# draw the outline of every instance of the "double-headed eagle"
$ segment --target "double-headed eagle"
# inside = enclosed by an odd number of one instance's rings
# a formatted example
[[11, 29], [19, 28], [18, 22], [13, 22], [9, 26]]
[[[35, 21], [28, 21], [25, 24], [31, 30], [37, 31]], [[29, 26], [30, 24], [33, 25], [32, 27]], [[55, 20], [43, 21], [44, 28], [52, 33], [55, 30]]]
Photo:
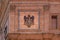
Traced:
[[25, 17], [27, 16], [24, 16], [24, 25], [29, 26], [27, 27], [31, 27], [31, 25], [34, 25], [34, 16], [27, 15], [29, 16]]

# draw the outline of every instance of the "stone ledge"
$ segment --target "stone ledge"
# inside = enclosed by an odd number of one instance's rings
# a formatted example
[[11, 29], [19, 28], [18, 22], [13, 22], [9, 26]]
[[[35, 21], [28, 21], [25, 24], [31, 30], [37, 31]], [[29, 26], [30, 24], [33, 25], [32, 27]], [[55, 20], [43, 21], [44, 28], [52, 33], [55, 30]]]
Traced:
[[[43, 40], [44, 39], [44, 40], [52, 40], [53, 39], [53, 40], [56, 40], [54, 39], [55, 37], [58, 38], [58, 36], [55, 35], [54, 34], [43, 34], [41, 33], [41, 34], [21, 34], [21, 33], [18, 34], [18, 33], [10, 33], [10, 34], [8, 34], [8, 39], [12, 39], [15, 40], [16, 39], [18, 40], [19, 39], [19, 40]], [[59, 37], [60, 37], [60, 36]]]

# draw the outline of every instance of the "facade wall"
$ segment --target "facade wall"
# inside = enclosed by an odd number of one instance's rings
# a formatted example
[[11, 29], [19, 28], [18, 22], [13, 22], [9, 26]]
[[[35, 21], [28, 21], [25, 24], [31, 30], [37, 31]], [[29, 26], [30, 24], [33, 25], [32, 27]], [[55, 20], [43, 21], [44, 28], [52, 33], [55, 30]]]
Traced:
[[[35, 2], [36, 4], [34, 4], [34, 2], [29, 2], [33, 4], [30, 4], [28, 3], [28, 4], [24, 4], [28, 2], [26, 0], [25, 3], [24, 2], [20, 4], [19, 2], [16, 2], [16, 5], [15, 2], [11, 2], [11, 4], [10, 4], [10, 12], [9, 12], [9, 33], [8, 33], [8, 40], [59, 40], [60, 36], [59, 36], [60, 30], [59, 29], [60, 29], [59, 25], [60, 25], [60, 22], [59, 22], [60, 20], [59, 19], [60, 19], [60, 12], [59, 12], [60, 10], [59, 10], [60, 8], [59, 7], [60, 7], [59, 3], [60, 4], [59, 2], [49, 2], [49, 4], [47, 2], [41, 2], [41, 3], [39, 2], [39, 3]], [[23, 21], [25, 21], [22, 19], [24, 15], [26, 15], [29, 14], [32, 15], [32, 14], [35, 15], [36, 19], [37, 19], [37, 14], [38, 14], [38, 11], [40, 15], [39, 16], [41, 17], [39, 18], [40, 24], [39, 23], [40, 27], [39, 27], [39, 30], [33, 29], [34, 26], [33, 27], [31, 27], [31, 29], [27, 28], [27, 27], [23, 26]], [[57, 25], [58, 28], [56, 30], [55, 27], [52, 29], [53, 26], [52, 26], [52, 16], [56, 16], [57, 15], [57, 24], [59, 24]], [[31, 11], [37, 11], [37, 12], [35, 12], [36, 13], [36, 15], [35, 14], [33, 14], [34, 12]], [[21, 25], [20, 25], [20, 20], [21, 20]], [[21, 27], [26, 29], [21, 29]], [[35, 23], [38, 21], [35, 21]], [[36, 28], [39, 26], [36, 26]], [[28, 11], [28, 10], [30, 10]], [[19, 17], [19, 16], [21, 16]], [[14, 33], [16, 33], [14, 34]], [[54, 37], [52, 38], [52, 37]], [[27, 11], [28, 11], [28, 12]], [[30, 12], [29, 12], [30, 11]], [[55, 24], [54, 24], [55, 25]], [[22, 26], [21, 25], [22, 25]], [[37, 37], [38, 36], [38, 37]], [[18, 38], [17, 38], [18, 37]]]
[[[8, 40], [59, 40], [60, 38], [59, 34], [60, 34], [60, 27], [59, 27], [60, 26], [60, 8], [59, 7], [60, 7], [60, 3], [59, 2], [51, 2], [51, 1], [50, 2], [49, 1], [45, 1], [45, 2], [44, 1], [30, 1], [30, 0], [29, 1], [22, 1], [22, 0], [20, 1], [18, 0], [18, 1], [15, 0], [14, 2], [12, 1], [10, 1], [8, 7], [7, 7], [5, 15], [4, 15], [4, 20], [2, 20], [1, 27], [3, 27], [5, 29], [5, 26], [7, 25], [8, 26], [8, 30], [7, 31], [8, 31], [7, 38]], [[34, 20], [34, 25], [29, 28], [26, 26], [28, 24], [24, 25], [24, 20], [23, 18], [25, 14], [27, 17], [29, 15], [31, 16], [31, 15], [34, 15], [35, 18]], [[52, 18], [51, 18], [52, 16], [57, 16], [57, 23], [58, 25], [57, 25], [57, 29], [54, 28], [52, 29]], [[7, 21], [9, 22], [6, 24]], [[52, 1], [55, 1], [55, 0]], [[5, 31], [3, 30], [3, 31]], [[52, 38], [52, 37], [54, 37]], [[19, 1], [19, 2], [18, 2]], [[55, 25], [55, 24], [54, 24]], [[4, 34], [3, 34], [4, 35]], [[4, 37], [3, 37], [4, 38]]]
[[[12, 23], [10, 22], [11, 25], [9, 26], [14, 27], [15, 26], [15, 29], [17, 31], [18, 30], [18, 20], [19, 18], [18, 18], [18, 10], [21, 10], [21, 14], [20, 15], [23, 15], [24, 14], [25, 15], [29, 14], [30, 13], [29, 11], [31, 11], [31, 14], [30, 15], [32, 14], [34, 15], [33, 13], [35, 13], [35, 11], [38, 11], [36, 13], [38, 15], [38, 13], [40, 14], [41, 13], [41, 19], [40, 20], [43, 20], [43, 16], [42, 15], [44, 14], [42, 12], [44, 11], [42, 10], [42, 6], [39, 7], [38, 9], [36, 5], [33, 4], [31, 4], [31, 7], [27, 7], [30, 6], [30, 4], [29, 5], [28, 4], [26, 5], [26, 4], [22, 4], [22, 5], [21, 4], [18, 4], [16, 5], [17, 6], [16, 9], [14, 11], [10, 13], [10, 17], [12, 17], [12, 18], [10, 18], [10, 21], [13, 20]], [[24, 7], [21, 7], [21, 8], [18, 7], [20, 5], [22, 6], [24, 5], [24, 6], [27, 6], [24, 8]], [[41, 25], [43, 27], [43, 24], [42, 24], [43, 22], [40, 21], [42, 23], [38, 25]], [[27, 14], [24, 14], [24, 11], [26, 11]], [[27, 13], [27, 10], [30, 10], [28, 11], [29, 13]], [[29, 30], [26, 28], [27, 30]], [[40, 8], [41, 8], [41, 11]], [[23, 22], [24, 20], [22, 21]], [[26, 9], [26, 8], [28, 8]], [[32, 10], [34, 10], [32, 11]], [[39, 13], [39, 12], [41, 12]], [[15, 24], [13, 25], [13, 24]], [[42, 29], [41, 30], [42, 31]], [[34, 6], [35, 6], [35, 7]], [[20, 13], [20, 12], [19, 12]], [[23, 13], [22, 12], [23, 12]], [[23, 16], [22, 17], [23, 17]], [[22, 18], [21, 18], [22, 19]], [[17, 20], [17, 21], [16, 20]], [[17, 23], [16, 23], [17, 22]], [[33, 28], [32, 28], [33, 29]], [[13, 30], [13, 29], [12, 29]], [[23, 30], [22, 31], [23, 31]]]
[[[15, 5], [13, 1], [12, 5], [10, 5], [10, 13], [9, 13], [9, 19], [10, 20], [9, 23], [11, 24], [9, 26], [11, 27], [9, 28], [9, 32], [17, 32], [17, 30], [20, 30], [19, 28], [21, 28], [21, 27], [19, 27], [20, 26], [19, 23], [21, 22], [19, 20], [22, 20], [22, 24], [25, 21], [22, 19], [23, 15], [26, 15], [30, 13], [29, 11], [31, 11], [31, 14], [30, 15], [32, 15], [33, 13], [32, 10], [35, 11], [39, 12], [40, 15], [39, 16], [40, 16], [39, 22], [40, 21], [39, 23], [41, 23], [39, 24], [40, 25], [40, 31], [39, 32], [51, 32], [51, 30], [53, 30], [55, 32], [59, 31], [59, 25], [60, 25], [59, 20], [60, 19], [60, 16], [59, 15], [60, 15], [59, 8], [60, 7], [59, 5], [59, 3], [56, 2], [57, 4], [49, 3], [49, 5], [47, 5], [47, 2], [45, 2], [43, 3], [43, 2], [42, 3], [39, 3], [37, 4], [37, 2], [35, 2], [36, 4], [34, 4], [34, 2], [33, 3], [31, 2], [32, 4], [30, 4], [28, 3], [28, 4], [24, 4], [23, 2], [22, 4], [18, 4], [17, 2]], [[58, 19], [57, 18], [58, 22], [57, 23], [58, 23], [58, 26], [57, 25], [58, 29], [55, 30], [55, 29], [52, 29], [52, 22], [51, 21], [53, 20], [51, 18], [53, 15], [57, 15], [58, 16]], [[29, 13], [27, 13], [27, 9]], [[29, 29], [28, 27], [26, 31]], [[14, 29], [11, 28], [13, 27]], [[23, 30], [21, 30], [22, 31], [24, 32]], [[25, 1], [27, 3], [27, 1]], [[38, 30], [36, 30], [37, 32]], [[19, 16], [20, 13], [20, 16]], [[18, 10], [20, 10], [18, 11]], [[21, 16], [21, 18], [20, 17]], [[11, 21], [13, 21], [11, 22]], [[25, 14], [24, 14], [25, 13]], [[37, 13], [38, 14], [38, 13]], [[21, 15], [22, 15], [22, 16]], [[36, 16], [36, 15], [35, 15]], [[19, 16], [19, 17], [18, 17]], [[19, 21], [19, 22], [18, 22]], [[33, 28], [32, 28], [33, 29]], [[25, 30], [25, 29], [24, 29]]]

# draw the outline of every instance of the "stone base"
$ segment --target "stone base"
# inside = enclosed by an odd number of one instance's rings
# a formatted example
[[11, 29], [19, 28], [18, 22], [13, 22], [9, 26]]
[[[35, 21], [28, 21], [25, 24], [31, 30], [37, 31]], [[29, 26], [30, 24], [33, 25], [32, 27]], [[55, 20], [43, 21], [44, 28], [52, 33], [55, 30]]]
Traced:
[[22, 34], [16, 33], [15, 33], [8, 34], [8, 38], [7, 36], [8, 40], [60, 40], [60, 36], [59, 35], [51, 34]]

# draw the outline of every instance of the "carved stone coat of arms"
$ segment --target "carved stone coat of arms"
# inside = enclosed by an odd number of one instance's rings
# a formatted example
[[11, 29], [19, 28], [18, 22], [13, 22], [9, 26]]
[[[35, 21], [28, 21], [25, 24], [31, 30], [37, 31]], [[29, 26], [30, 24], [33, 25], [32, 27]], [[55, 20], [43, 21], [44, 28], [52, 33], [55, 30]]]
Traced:
[[34, 25], [34, 16], [32, 15], [33, 16], [28, 15], [26, 16], [24, 16], [24, 25], [28, 26], [26, 27], [32, 27], [30, 26]]

